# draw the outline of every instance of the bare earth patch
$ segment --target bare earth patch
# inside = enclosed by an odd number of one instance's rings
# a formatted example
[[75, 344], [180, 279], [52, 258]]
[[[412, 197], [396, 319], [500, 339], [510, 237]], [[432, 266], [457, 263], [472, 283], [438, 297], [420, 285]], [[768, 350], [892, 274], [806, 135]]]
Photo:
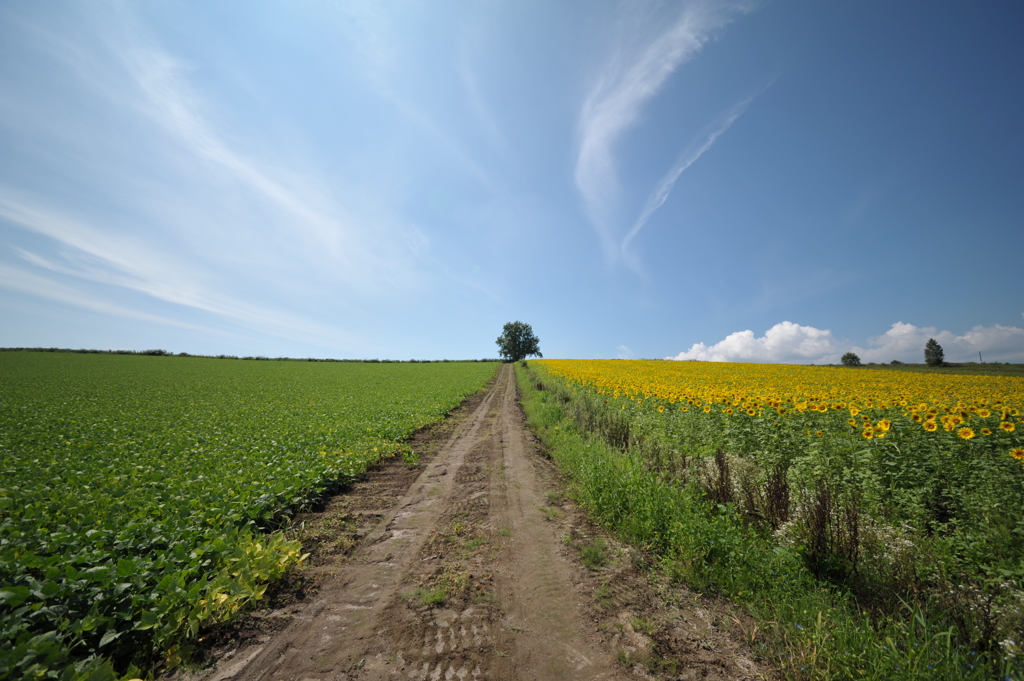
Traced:
[[642, 568], [643, 558], [593, 527], [562, 491], [560, 476], [524, 425], [511, 365], [504, 365], [487, 391], [471, 398], [450, 419], [416, 436], [411, 444], [423, 464], [412, 469], [400, 459], [390, 459], [316, 512], [297, 519], [294, 533], [312, 555], [307, 565], [270, 593], [263, 608], [205, 634], [199, 665], [173, 675], [181, 681], [288, 679], [298, 681], [397, 679], [438, 681], [442, 679], [752, 679], [776, 676], [756, 661], [757, 633], [751, 620], [730, 606], [651, 576]]

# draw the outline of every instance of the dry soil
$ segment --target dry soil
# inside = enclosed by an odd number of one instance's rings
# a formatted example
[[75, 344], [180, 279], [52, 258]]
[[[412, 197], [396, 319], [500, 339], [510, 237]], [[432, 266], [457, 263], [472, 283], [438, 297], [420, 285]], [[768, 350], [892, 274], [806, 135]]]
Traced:
[[524, 425], [512, 365], [504, 365], [486, 390], [467, 401], [451, 418], [414, 438], [410, 446], [423, 458], [416, 468], [392, 458], [354, 486], [298, 520], [293, 531], [312, 555], [305, 566], [271, 594], [263, 608], [237, 621], [205, 633], [200, 659], [189, 669], [179, 669], [172, 678], [199, 681], [255, 680], [322, 681], [402, 679], [423, 681], [493, 679], [751, 679], [775, 676], [757, 657], [757, 626], [727, 603], [696, 594], [645, 569], [643, 555], [606, 537], [566, 496], [560, 474]]

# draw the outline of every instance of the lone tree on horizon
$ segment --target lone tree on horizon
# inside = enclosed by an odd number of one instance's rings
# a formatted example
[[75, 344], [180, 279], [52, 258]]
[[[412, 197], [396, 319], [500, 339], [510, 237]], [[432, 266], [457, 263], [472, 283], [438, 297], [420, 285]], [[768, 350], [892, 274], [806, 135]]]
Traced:
[[924, 352], [925, 361], [928, 366], [944, 366], [944, 351], [934, 338], [930, 338], [925, 345]]
[[533, 333], [531, 325], [518, 321], [504, 324], [502, 335], [498, 337], [496, 342], [499, 347], [499, 355], [508, 362], [522, 361], [529, 356], [543, 357], [539, 349], [539, 340]]
[[841, 359], [841, 363], [845, 366], [861, 366], [861, 361], [858, 355], [852, 352], [848, 352], [843, 355]]

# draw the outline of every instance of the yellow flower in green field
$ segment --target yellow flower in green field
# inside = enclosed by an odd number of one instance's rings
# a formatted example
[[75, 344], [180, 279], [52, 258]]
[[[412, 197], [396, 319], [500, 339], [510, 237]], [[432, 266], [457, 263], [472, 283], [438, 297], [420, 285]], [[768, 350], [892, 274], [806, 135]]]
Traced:
[[816, 432], [816, 436], [819, 437], [819, 438], [824, 436], [824, 435], [823, 431], [820, 431], [820, 430]]
[[980, 432], [981, 432], [982, 435], [987, 436], [992, 434], [992, 431], [988, 428], [982, 428]]
[[933, 432], [937, 430], [938, 426], [935, 421], [930, 420], [925, 422], [924, 429], [929, 432]]
[[873, 436], [876, 438], [884, 438], [886, 434], [886, 430], [882, 428], [876, 426], [873, 430]]
[[918, 413], [914, 413], [911, 418], [914, 422], [918, 422], [919, 424], [922, 420], [923, 422], [923, 417], [919, 414]]
[[680, 409], [684, 412], [686, 412], [688, 411], [688, 407], [684, 406]]
[[959, 437], [966, 440], [972, 439], [975, 435], [975, 432], [971, 428], [966, 427], [959, 429], [958, 434]]
[[881, 429], [887, 432], [891, 427], [891, 422], [887, 419], [883, 419], [877, 423], [876, 427]]
[[857, 416], [860, 412], [860, 410], [853, 406], [852, 405], [849, 409], [851, 416]]
[[750, 416], [755, 416], [757, 412], [754, 408], [750, 408], [746, 410], [746, 413]]
[[1015, 432], [1015, 424], [1009, 421], [1005, 421], [1000, 423], [1000, 428], [1007, 432]]
[[710, 404], [706, 404], [705, 406], [704, 404], [703, 410], [705, 413], [709, 413], [711, 410], [711, 406]]
[[862, 432], [862, 436], [866, 439], [871, 439], [875, 436], [874, 435], [873, 429], [869, 428], [865, 428]]
[[1015, 448], [1009, 452], [1010, 456], [1018, 460], [1019, 461], [1024, 462], [1024, 448]]
[[984, 408], [977, 410], [977, 415], [982, 418], [987, 418], [991, 415], [991, 411], [988, 409]]
[[665, 409], [664, 405], [659, 405], [658, 409], [659, 413], [663, 413], [665, 410]]
[[856, 427], [857, 423], [855, 419], [852, 418], [847, 420], [847, 422], [850, 426], [855, 427]]

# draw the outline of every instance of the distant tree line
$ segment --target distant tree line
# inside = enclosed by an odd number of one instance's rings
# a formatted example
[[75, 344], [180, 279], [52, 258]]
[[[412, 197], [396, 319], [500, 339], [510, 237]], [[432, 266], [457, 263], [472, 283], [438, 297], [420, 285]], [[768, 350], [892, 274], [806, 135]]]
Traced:
[[240, 356], [222, 354], [216, 355], [208, 355], [192, 354], [184, 352], [174, 353], [159, 349], [141, 350], [114, 350], [51, 348], [35, 347], [0, 347], [0, 352], [40, 352], [63, 353], [159, 356], [176, 357], [192, 357], [212, 359], [250, 360], [259, 361], [290, 361], [323, 362], [378, 363], [442, 363], [465, 362], [499, 362], [503, 360], [496, 358], [453, 360], [449, 359], [434, 360], [418, 359], [403, 360], [387, 359], [346, 359], [324, 358], [301, 358], [279, 357], [271, 358], [263, 356]]

